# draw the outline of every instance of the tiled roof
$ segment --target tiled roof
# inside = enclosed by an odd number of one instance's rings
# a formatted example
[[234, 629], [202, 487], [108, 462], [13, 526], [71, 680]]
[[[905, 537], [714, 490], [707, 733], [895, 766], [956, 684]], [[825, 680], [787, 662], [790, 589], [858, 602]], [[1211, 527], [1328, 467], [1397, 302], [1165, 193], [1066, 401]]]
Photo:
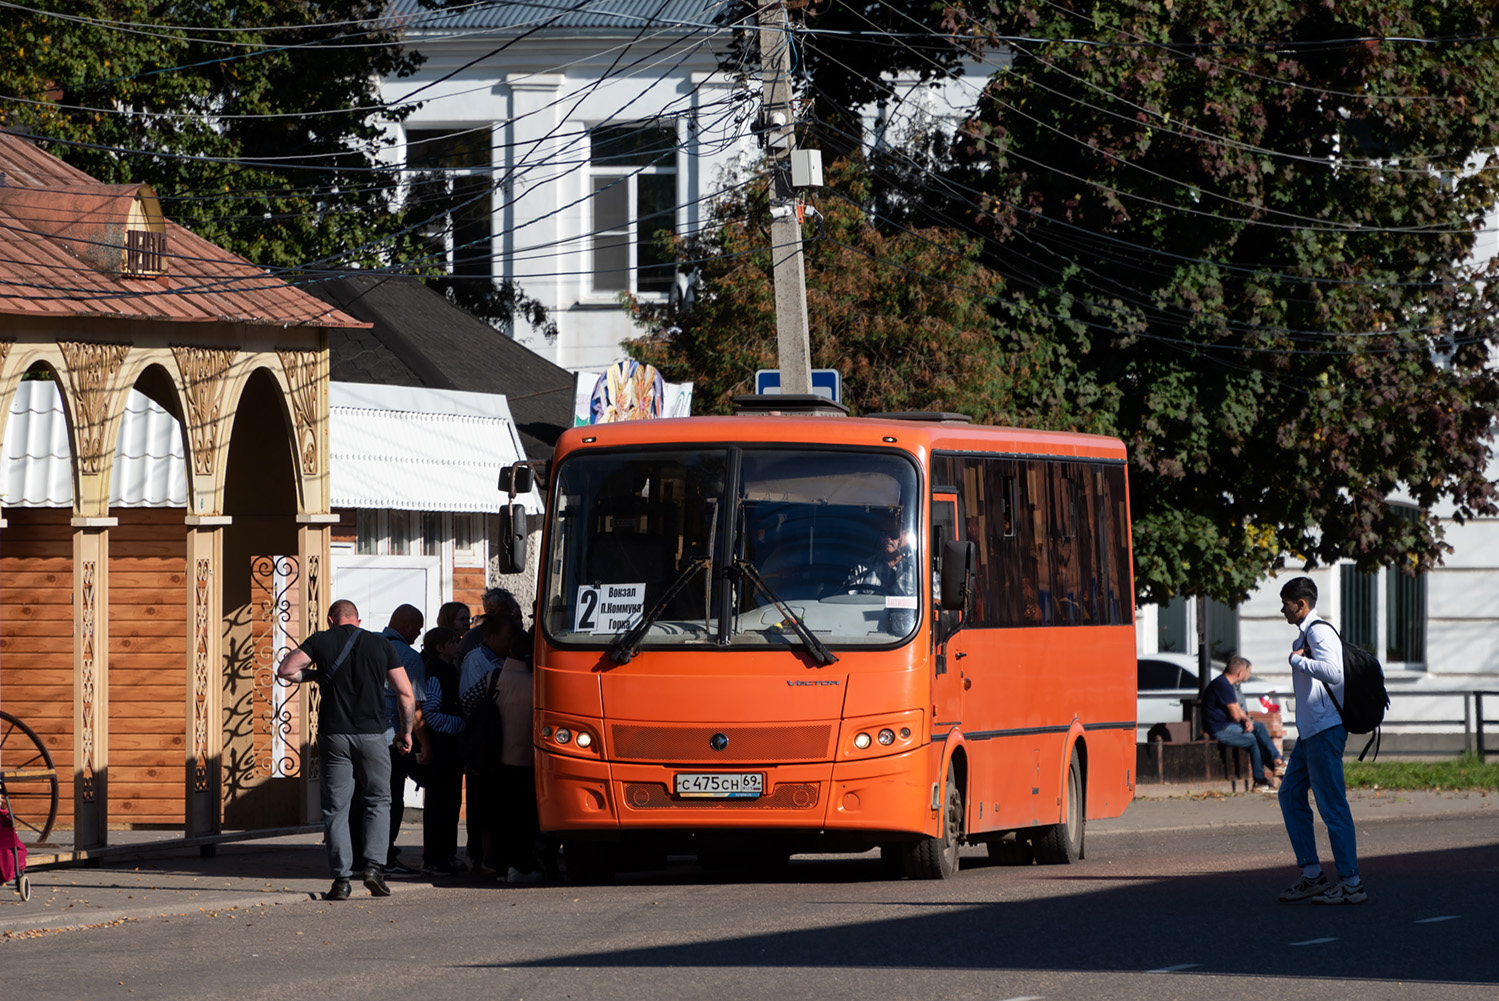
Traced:
[[392, 11], [408, 33], [437, 33], [478, 29], [525, 30], [540, 27], [551, 29], [603, 29], [656, 30], [669, 26], [680, 26], [687, 30], [707, 30], [718, 13], [727, 7], [725, 0], [500, 0], [496, 2], [450, 2], [448, 10], [436, 11], [426, 10], [415, 0], [393, 0]]
[[0, 130], [0, 170], [4, 188], [30, 190], [0, 192], [0, 315], [114, 317], [188, 323], [238, 323], [286, 326], [347, 327], [363, 325], [247, 261], [169, 221], [165, 223], [166, 276], [162, 278], [130, 278], [99, 267], [89, 250], [112, 249], [118, 258], [119, 246], [100, 245], [97, 239], [57, 233], [57, 219], [86, 205], [112, 204], [121, 198], [122, 187], [103, 184], [41, 150], [29, 140]]

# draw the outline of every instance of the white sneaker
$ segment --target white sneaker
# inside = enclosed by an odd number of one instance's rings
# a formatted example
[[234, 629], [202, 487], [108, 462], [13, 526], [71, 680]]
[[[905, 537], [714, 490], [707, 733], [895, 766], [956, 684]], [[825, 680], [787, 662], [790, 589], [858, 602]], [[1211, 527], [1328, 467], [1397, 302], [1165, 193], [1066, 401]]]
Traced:
[[1318, 896], [1329, 890], [1329, 881], [1324, 871], [1314, 878], [1309, 878], [1303, 875], [1293, 884], [1279, 895], [1279, 901], [1284, 902], [1293, 902]]
[[1354, 905], [1364, 903], [1367, 899], [1367, 894], [1363, 882], [1353, 886], [1346, 882], [1336, 882], [1321, 894], [1313, 897], [1313, 902], [1318, 904], [1337, 905]]
[[522, 872], [514, 867], [509, 867], [506, 882], [510, 884], [535, 884], [543, 881], [545, 877], [544, 873], [540, 871]]

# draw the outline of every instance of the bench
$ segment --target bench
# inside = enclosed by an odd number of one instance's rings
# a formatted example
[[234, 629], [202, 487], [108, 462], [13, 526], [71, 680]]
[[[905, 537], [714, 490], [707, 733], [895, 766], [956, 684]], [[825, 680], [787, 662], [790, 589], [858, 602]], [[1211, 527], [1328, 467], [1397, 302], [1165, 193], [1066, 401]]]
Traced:
[[1249, 753], [1245, 750], [1222, 744], [1210, 737], [1190, 740], [1190, 723], [1158, 723], [1148, 731], [1146, 743], [1137, 745], [1137, 782], [1142, 784], [1227, 781], [1233, 791], [1249, 791], [1253, 783]]
[[1248, 752], [1241, 749], [1228, 747], [1209, 737], [1192, 740], [1190, 736], [1191, 724], [1183, 723], [1158, 723], [1147, 733], [1147, 742], [1137, 747], [1137, 775], [1140, 782], [1174, 783], [1227, 781], [1236, 793], [1241, 783], [1247, 791], [1252, 784]]

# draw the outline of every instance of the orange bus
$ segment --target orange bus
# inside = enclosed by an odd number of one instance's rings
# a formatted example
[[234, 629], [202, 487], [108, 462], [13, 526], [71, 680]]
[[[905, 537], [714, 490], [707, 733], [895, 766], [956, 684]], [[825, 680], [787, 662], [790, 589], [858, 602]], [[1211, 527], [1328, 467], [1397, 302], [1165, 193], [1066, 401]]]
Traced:
[[986, 844], [995, 857], [1065, 864], [1083, 856], [1085, 818], [1119, 816], [1133, 796], [1136, 700], [1132, 570], [1124, 445], [1106, 437], [974, 425], [951, 413], [859, 417], [786, 414], [654, 420], [574, 428], [562, 435], [552, 463], [539, 577], [535, 661], [537, 785], [541, 827], [560, 838], [570, 877], [585, 883], [610, 878], [628, 859], [681, 854], [765, 863], [808, 852], [864, 852], [878, 846], [892, 873], [943, 879], [957, 871], [960, 843]]

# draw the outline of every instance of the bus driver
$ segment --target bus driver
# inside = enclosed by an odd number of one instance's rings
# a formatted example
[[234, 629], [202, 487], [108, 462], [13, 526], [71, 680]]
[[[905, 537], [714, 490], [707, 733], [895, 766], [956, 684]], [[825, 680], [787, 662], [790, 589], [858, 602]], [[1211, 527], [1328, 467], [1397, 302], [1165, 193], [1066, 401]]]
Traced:
[[[915, 597], [917, 593], [916, 561], [910, 547], [903, 540], [899, 512], [891, 510], [880, 515], [876, 545], [871, 554], [851, 568], [845, 579], [845, 588], [849, 594], [872, 594], [886, 596], [886, 607], [891, 611], [888, 632], [903, 636], [914, 622]], [[897, 599], [910, 598], [910, 605]]]

